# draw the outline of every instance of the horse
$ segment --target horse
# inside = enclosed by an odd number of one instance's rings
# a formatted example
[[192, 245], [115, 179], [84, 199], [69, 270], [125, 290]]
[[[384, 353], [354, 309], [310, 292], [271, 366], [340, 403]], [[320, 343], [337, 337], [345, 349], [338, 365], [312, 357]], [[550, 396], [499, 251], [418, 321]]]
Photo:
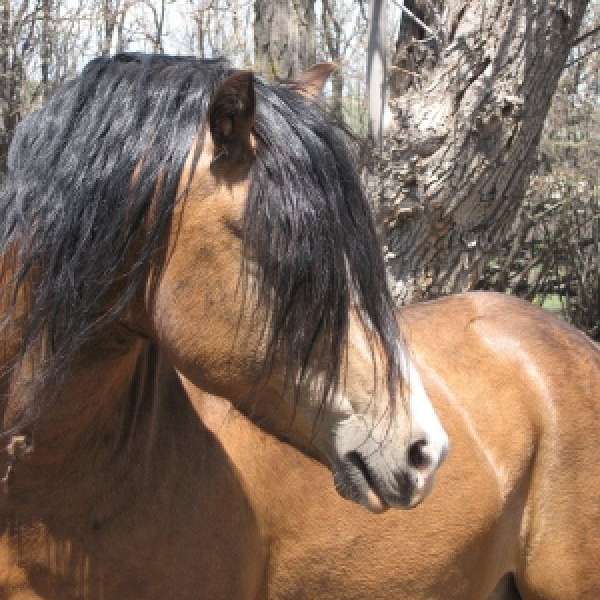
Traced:
[[[183, 379], [184, 390], [213, 437], [210, 444], [231, 464], [253, 512], [263, 545], [262, 596], [247, 595], [243, 589], [235, 598], [303, 599], [324, 598], [335, 600], [404, 598], [412, 600], [590, 600], [599, 598], [600, 467], [598, 460], [600, 405], [600, 348], [582, 333], [540, 309], [515, 298], [492, 293], [474, 292], [405, 307], [397, 314], [405, 337], [413, 352], [426, 389], [452, 440], [452, 450], [431, 494], [413, 513], [392, 511], [373, 519], [327, 490], [324, 468], [259, 430], [225, 401], [199, 392]], [[263, 454], [258, 470], [249, 459], [258, 448]]]
[[[96, 475], [94, 502], [86, 507], [77, 495], [78, 516], [73, 507], [15, 525], [0, 539], [0, 567], [7, 597], [24, 600], [43, 599], [116, 598], [230, 600], [343, 600], [403, 598], [414, 600], [551, 600], [598, 599], [600, 578], [597, 572], [600, 469], [597, 462], [600, 366], [600, 349], [580, 332], [539, 309], [514, 298], [486, 292], [475, 292], [404, 307], [398, 313], [400, 328], [413, 353], [426, 390], [450, 435], [453, 447], [429, 497], [413, 510], [370, 514], [337, 494], [328, 483], [331, 474], [321, 463], [258, 426], [227, 401], [203, 391], [164, 360], [155, 365], [161, 387], [155, 407], [145, 407], [133, 443], [143, 455], [150, 438], [151, 461], [130, 461], [118, 485], [103, 472]], [[152, 482], [139, 494], [130, 482], [140, 479], [147, 463], [152, 465]], [[92, 511], [94, 527], [90, 531], [88, 510]], [[148, 361], [158, 361], [157, 353], [151, 351]]]
[[[318, 65], [289, 86], [268, 84], [249, 72], [231, 69], [224, 61], [134, 54], [97, 58], [19, 125], [9, 151], [8, 174], [0, 195], [0, 322], [3, 341], [0, 360], [3, 453], [1, 507], [5, 533], [22, 541], [42, 526], [60, 541], [95, 535], [144, 490], [160, 485], [155, 476], [157, 449], [162, 447], [158, 404], [176, 369], [200, 389], [223, 396], [274, 434], [286, 435], [291, 443], [330, 467], [337, 492], [375, 513], [393, 507], [414, 508], [430, 492], [434, 477], [447, 452], [448, 438], [426, 395], [415, 362], [398, 329], [374, 221], [356, 169], [353, 143], [314, 100], [314, 90], [322, 87], [331, 69]], [[138, 597], [143, 576], [134, 576], [118, 598]], [[3, 594], [12, 595], [12, 570], [2, 571]], [[48, 577], [42, 568], [28, 579], [33, 587]], [[82, 566], [80, 587], [96, 579]], [[181, 476], [189, 465], [203, 463], [200, 456], [181, 464]]]

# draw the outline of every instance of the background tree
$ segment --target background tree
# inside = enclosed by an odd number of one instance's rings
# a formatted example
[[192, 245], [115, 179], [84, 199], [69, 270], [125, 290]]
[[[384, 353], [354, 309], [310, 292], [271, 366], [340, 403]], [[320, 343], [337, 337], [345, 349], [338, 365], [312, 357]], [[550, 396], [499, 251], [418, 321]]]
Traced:
[[0, 179], [5, 170], [8, 147], [15, 128], [22, 115], [42, 101], [51, 93], [54, 87], [75, 73], [90, 46], [90, 29], [95, 21], [92, 17], [94, 6], [93, 0], [82, 0], [68, 3], [63, 0], [0, 0]]
[[0, 158], [0, 173], [5, 171], [8, 149], [12, 133], [21, 116], [23, 105], [23, 84], [25, 77], [25, 68], [33, 49], [35, 32], [34, 25], [37, 11], [27, 0], [17, 3], [7, 0], [1, 0], [0, 11]]
[[541, 140], [539, 162], [522, 205], [503, 247], [488, 261], [478, 287], [512, 293], [556, 311], [596, 339], [600, 341], [600, 183], [598, 179], [598, 166], [600, 162], [600, 61], [597, 38], [600, 29], [600, 2], [592, 2], [584, 20], [582, 32], [576, 40], [552, 103]]
[[296, 78], [301, 71], [314, 63], [316, 58], [315, 35], [316, 22], [314, 0], [255, 0], [254, 7], [255, 11], [254, 28], [255, 65], [257, 70], [271, 78], [283, 80]]
[[544, 121], [553, 94], [579, 28], [587, 4], [585, 0], [506, 2], [499, 0], [406, 0], [406, 6], [435, 32], [434, 37], [404, 17], [396, 46], [392, 109], [394, 115], [393, 126], [386, 134], [383, 152], [377, 154], [371, 165], [370, 189], [383, 214], [388, 247], [388, 257], [398, 300], [409, 301], [470, 289], [480, 280], [486, 260], [499, 250], [515, 220], [536, 161]]
[[[234, 66], [253, 68], [274, 79], [294, 78], [299, 71], [319, 61], [334, 61], [339, 67], [325, 93], [336, 114], [360, 136], [367, 134], [366, 84], [369, 12], [385, 4], [385, 18], [378, 19], [378, 44], [389, 67], [374, 83], [376, 105], [383, 109], [382, 90], [388, 90], [391, 112], [380, 110], [376, 122], [390, 125], [381, 148], [368, 158], [368, 183], [375, 207], [379, 210], [396, 298], [401, 302], [477, 287], [507, 291], [558, 309], [593, 335], [600, 335], [597, 274], [600, 250], [597, 240], [600, 85], [599, 45], [600, 0], [533, 0], [527, 3], [497, 0], [104, 0], [0, 0], [0, 178], [5, 167], [7, 148], [18, 121], [91, 58], [125, 50], [228, 57]], [[556, 95], [544, 131], [542, 126], [555, 91]], [[568, 68], [558, 84], [565, 63]]]

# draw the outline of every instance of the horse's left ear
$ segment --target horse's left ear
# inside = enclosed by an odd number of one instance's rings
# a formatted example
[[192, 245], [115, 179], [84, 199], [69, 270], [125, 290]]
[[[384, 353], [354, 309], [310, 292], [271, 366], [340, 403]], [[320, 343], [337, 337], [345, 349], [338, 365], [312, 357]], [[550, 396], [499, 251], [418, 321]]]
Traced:
[[248, 71], [240, 71], [230, 76], [223, 81], [213, 96], [209, 109], [209, 125], [215, 148], [214, 160], [238, 160], [251, 145], [250, 137], [255, 115], [255, 105], [254, 74]]
[[324, 88], [328, 79], [333, 72], [338, 69], [338, 64], [327, 62], [325, 63], [319, 63], [314, 65], [299, 75], [297, 79], [289, 84], [292, 89], [305, 96], [312, 99], [322, 94]]

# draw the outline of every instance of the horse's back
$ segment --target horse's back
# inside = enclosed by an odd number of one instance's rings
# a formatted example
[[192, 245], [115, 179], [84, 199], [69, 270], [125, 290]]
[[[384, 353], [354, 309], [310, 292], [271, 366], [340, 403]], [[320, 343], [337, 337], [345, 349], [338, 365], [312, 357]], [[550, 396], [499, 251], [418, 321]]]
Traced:
[[[507, 491], [518, 489], [519, 481], [510, 481], [511, 471], [526, 487], [519, 537], [519, 563], [515, 572], [523, 599], [568, 600], [600, 597], [600, 578], [596, 563], [600, 550], [597, 534], [600, 529], [600, 468], [597, 451], [600, 444], [600, 352], [597, 345], [580, 332], [549, 314], [519, 300], [495, 294], [473, 293], [407, 308], [403, 313], [417, 350], [437, 373], [444, 373], [444, 361], [450, 362], [448, 380], [463, 392], [460, 398], [476, 432], [481, 432], [490, 460], [497, 462], [498, 472], [510, 478], [505, 483]], [[513, 459], [526, 456], [531, 463], [520, 469]]]

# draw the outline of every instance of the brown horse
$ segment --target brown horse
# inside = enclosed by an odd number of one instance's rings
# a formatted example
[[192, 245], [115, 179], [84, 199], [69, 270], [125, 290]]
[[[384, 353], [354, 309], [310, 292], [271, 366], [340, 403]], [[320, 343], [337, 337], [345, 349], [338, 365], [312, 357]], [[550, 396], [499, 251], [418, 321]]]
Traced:
[[[221, 400], [202, 396], [186, 386], [203, 419], [234, 466], [257, 520], [265, 549], [265, 598], [286, 598], [456, 600], [590, 600], [600, 598], [600, 538], [600, 469], [597, 451], [600, 441], [600, 350], [581, 333], [536, 308], [516, 300], [492, 294], [469, 294], [406, 308], [399, 313], [402, 327], [424, 377], [425, 386], [453, 441], [452, 451], [430, 498], [412, 513], [391, 512], [376, 519], [363, 515], [321, 486], [324, 471], [289, 448], [265, 437]], [[258, 447], [264, 454], [258, 472], [246, 458]]]
[[[182, 561], [183, 540], [153, 539], [158, 518], [172, 520], [177, 531], [195, 532], [198, 521], [223, 509], [194, 493], [193, 483], [232, 475], [206, 474], [212, 466], [197, 435], [199, 427], [183, 403], [169, 400], [167, 426], [160, 402], [176, 368], [197, 387], [223, 396], [270, 431], [284, 436], [331, 468], [338, 492], [376, 513], [393, 506], [414, 507], [429, 493], [435, 471], [446, 454], [447, 438], [426, 395], [413, 360], [399, 334], [374, 225], [355, 167], [349, 139], [306, 94], [323, 84], [328, 68], [312, 70], [293, 86], [271, 86], [219, 61], [126, 54], [92, 61], [80, 76], [60, 89], [47, 104], [20, 124], [10, 151], [8, 176], [0, 195], [0, 297], [2, 338], [0, 384], [5, 447], [1, 512], [8, 535], [31, 570], [0, 570], [3, 593], [9, 596], [22, 588], [50, 598], [89, 594], [115, 598], [167, 597], [179, 589], [170, 567]], [[49, 560], [27, 563], [25, 547], [39, 535], [54, 541], [37, 549]], [[239, 530], [239, 562], [254, 560], [254, 537]], [[159, 572], [150, 577], [145, 566], [174, 543]], [[183, 595], [195, 595], [203, 578], [197, 575], [183, 582]], [[176, 484], [183, 504], [161, 505], [173, 489]], [[115, 538], [113, 526], [124, 516], [134, 519]], [[130, 541], [134, 543], [137, 567], [125, 566]], [[56, 583], [55, 573], [70, 572], [66, 583]], [[149, 523], [144, 533], [135, 524], [140, 517]], [[232, 503], [241, 498], [232, 480]], [[150, 503], [137, 501], [151, 490]], [[183, 461], [181, 444], [191, 456]]]
[[158, 365], [162, 384], [155, 408], [140, 415], [132, 451], [144, 455], [152, 427], [157, 427], [150, 450], [151, 485], [139, 486], [147, 462], [129, 461], [116, 481], [112, 472], [93, 473], [87, 497], [70, 487], [60, 498], [65, 504], [16, 522], [3, 538], [0, 567], [7, 597], [21, 600], [86, 598], [252, 600], [313, 599], [510, 600], [596, 600], [600, 595], [598, 527], [600, 523], [600, 469], [597, 462], [600, 370], [600, 351], [585, 336], [538, 309], [502, 295], [475, 293], [408, 307], [399, 312], [401, 325], [423, 375], [424, 383], [453, 440], [452, 450], [430, 497], [412, 512], [394, 511], [372, 516], [336, 495], [328, 484], [330, 475], [321, 465], [255, 427], [225, 400], [203, 393], [167, 365]]

